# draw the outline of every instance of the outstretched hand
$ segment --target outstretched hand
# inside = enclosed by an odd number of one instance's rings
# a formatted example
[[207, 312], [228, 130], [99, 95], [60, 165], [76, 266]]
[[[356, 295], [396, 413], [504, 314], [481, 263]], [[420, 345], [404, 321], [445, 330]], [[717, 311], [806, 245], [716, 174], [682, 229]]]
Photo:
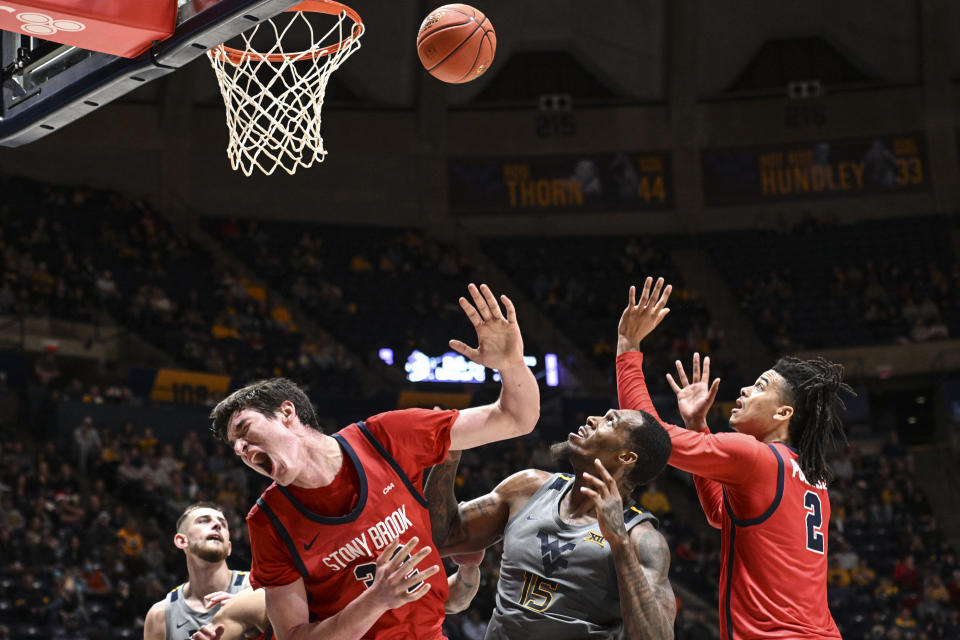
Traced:
[[710, 357], [704, 357], [702, 371], [699, 353], [694, 353], [690, 380], [689, 382], [680, 360], [676, 360], [679, 384], [668, 372], [666, 376], [668, 384], [677, 396], [679, 412], [687, 428], [701, 430], [707, 428], [706, 417], [716, 397], [720, 381], [719, 377], [710, 382]]
[[636, 301], [636, 286], [629, 287], [628, 303], [621, 316], [618, 327], [618, 355], [627, 351], [638, 349], [642, 340], [657, 327], [670, 311], [666, 306], [667, 302], [672, 291], [672, 285], [665, 285], [662, 277], [657, 279], [654, 286], [652, 277], [647, 277], [644, 283], [639, 302]]
[[505, 295], [500, 296], [506, 315], [502, 311], [499, 303], [489, 287], [483, 283], [479, 288], [473, 282], [467, 287], [473, 303], [461, 296], [458, 302], [477, 332], [478, 344], [477, 348], [473, 348], [458, 340], [449, 340], [449, 346], [456, 352], [477, 363], [489, 368], [498, 370], [513, 366], [525, 366], [523, 359], [523, 342], [512, 301]]

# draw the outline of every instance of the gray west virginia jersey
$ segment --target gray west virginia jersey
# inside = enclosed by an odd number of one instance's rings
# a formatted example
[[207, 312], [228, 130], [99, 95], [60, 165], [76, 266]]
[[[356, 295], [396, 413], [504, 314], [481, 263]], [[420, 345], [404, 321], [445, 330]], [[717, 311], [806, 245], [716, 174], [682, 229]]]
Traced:
[[[571, 525], [562, 521], [559, 512], [559, 501], [573, 485], [573, 476], [555, 473], [505, 526], [504, 545], [495, 609], [486, 634], [486, 640], [572, 640], [615, 639], [621, 637], [622, 621], [615, 568], [609, 545], [601, 535], [598, 524]], [[652, 514], [631, 505], [623, 512], [627, 530], [644, 521], [657, 522]]]
[[[200, 612], [188, 607], [182, 593], [183, 583], [172, 590], [167, 596], [165, 610], [166, 634], [166, 640], [186, 640], [202, 626], [211, 622], [215, 614], [221, 608], [219, 604], [206, 611]], [[242, 571], [233, 571], [227, 592], [233, 594], [250, 587], [248, 572]]]

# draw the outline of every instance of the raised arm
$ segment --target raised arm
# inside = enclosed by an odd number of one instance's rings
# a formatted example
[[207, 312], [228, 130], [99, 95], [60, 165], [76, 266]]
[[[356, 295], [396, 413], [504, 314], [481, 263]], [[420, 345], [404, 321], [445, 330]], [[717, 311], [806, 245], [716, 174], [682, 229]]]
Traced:
[[[672, 450], [669, 462], [672, 466], [727, 485], [737, 486], [752, 485], [763, 472], [776, 470], [777, 465], [776, 458], [769, 447], [752, 436], [739, 433], [725, 433], [711, 434], [706, 423], [706, 416], [716, 397], [720, 379], [710, 380], [710, 359], [705, 357], [701, 371], [699, 354], [694, 354], [691, 375], [689, 381], [680, 361], [676, 363], [678, 375], [677, 381], [668, 373], [666, 379], [677, 396], [680, 414], [688, 428], [684, 429], [671, 425], [665, 425], [671, 438]], [[710, 494], [717, 494], [716, 490], [711, 490]], [[711, 504], [711, 511], [716, 506]]]
[[[640, 409], [650, 413], [660, 420], [645, 383], [642, 370], [642, 354], [640, 348], [642, 340], [658, 326], [670, 311], [666, 305], [672, 290], [671, 284], [664, 287], [664, 279], [659, 277], [654, 285], [652, 277], [646, 277], [639, 301], [636, 300], [636, 286], [630, 286], [627, 305], [622, 314], [618, 326], [617, 359], [618, 375], [617, 382], [619, 404], [622, 409]], [[640, 360], [633, 376], [628, 380], [621, 380], [619, 373], [621, 355], [631, 353]]]
[[458, 505], [454, 492], [456, 469], [460, 459], [459, 452], [451, 452], [445, 461], [435, 466], [428, 477], [424, 494], [428, 501], [435, 546], [441, 556], [480, 551], [502, 538], [505, 526], [515, 509], [524, 504], [551, 474], [536, 470], [525, 470], [514, 474], [505, 479], [491, 493]]
[[668, 579], [670, 555], [665, 538], [650, 523], [642, 523], [627, 532], [623, 517], [623, 502], [616, 482], [600, 461], [595, 460], [596, 474], [584, 473], [585, 486], [580, 490], [593, 500], [601, 533], [610, 544], [616, 573], [624, 628], [624, 638], [631, 640], [668, 640], [673, 638], [673, 627], [676, 614], [676, 600]]
[[462, 410], [451, 428], [451, 448], [459, 450], [471, 448], [496, 441], [527, 434], [533, 430], [539, 418], [540, 406], [539, 389], [536, 379], [523, 361], [523, 342], [513, 304], [506, 295], [500, 296], [506, 315], [489, 287], [484, 284], [478, 288], [472, 283], [467, 287], [473, 303], [462, 297], [458, 301], [477, 332], [478, 346], [473, 348], [458, 340], [451, 340], [449, 344], [452, 349], [471, 360], [488, 368], [498, 370], [501, 377], [501, 395], [495, 403]]
[[[642, 409], [657, 417], [673, 437], [684, 431], [680, 428], [663, 422], [656, 410], [646, 384], [642, 368], [643, 354], [640, 350], [642, 340], [659, 325], [670, 309], [665, 306], [672, 289], [670, 285], [663, 287], [665, 281], [659, 277], [654, 285], [651, 277], [647, 277], [639, 301], [636, 300], [636, 287], [630, 286], [627, 305], [622, 314], [618, 325], [617, 374], [617, 386], [619, 403], [622, 408]], [[714, 480], [695, 475], [694, 478], [701, 504], [709, 522], [714, 526], [719, 526], [719, 519], [722, 508], [722, 486]], [[702, 416], [696, 428], [706, 429], [706, 412], [713, 400], [712, 396], [704, 407], [692, 407], [698, 411], [702, 408]], [[687, 428], [695, 428], [688, 421]], [[712, 394], [716, 394], [716, 382]], [[709, 392], [709, 389], [697, 390]]]
[[410, 555], [419, 540], [414, 536], [398, 551], [399, 539], [395, 539], [386, 546], [376, 562], [377, 566], [373, 584], [336, 614], [321, 621], [310, 623], [307, 596], [302, 578], [290, 584], [266, 589], [265, 600], [268, 616], [278, 640], [359, 640], [385, 612], [422, 598], [429, 590], [431, 585], [425, 580], [440, 570], [437, 565], [412, 573], [419, 562], [426, 558], [431, 548], [425, 547]]

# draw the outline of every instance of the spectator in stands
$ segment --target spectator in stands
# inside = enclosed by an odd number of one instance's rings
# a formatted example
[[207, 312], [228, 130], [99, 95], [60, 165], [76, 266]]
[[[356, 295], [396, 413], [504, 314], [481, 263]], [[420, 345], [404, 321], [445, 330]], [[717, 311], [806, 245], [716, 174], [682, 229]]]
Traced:
[[909, 607], [904, 606], [894, 620], [895, 626], [902, 630], [911, 630], [917, 627], [917, 623]]
[[102, 444], [99, 433], [93, 426], [93, 420], [91, 416], [86, 416], [79, 426], [74, 431], [74, 441], [77, 446], [78, 464], [78, 468], [81, 473], [86, 473], [89, 460], [99, 455]]
[[867, 558], [860, 558], [858, 565], [850, 573], [853, 584], [860, 587], [867, 588], [872, 587], [875, 583], [877, 575], [875, 570], [870, 566]]
[[921, 588], [921, 583], [919, 573], [916, 566], [915, 558], [913, 554], [908, 554], [897, 563], [894, 569], [893, 578], [900, 590], [908, 592], [917, 591]]
[[54, 351], [47, 350], [37, 361], [34, 366], [34, 372], [41, 387], [53, 387], [61, 374]]
[[650, 482], [646, 487], [640, 497], [640, 502], [643, 508], [662, 518], [664, 515], [668, 515], [671, 510], [671, 504], [666, 494], [659, 490], [655, 482]]
[[137, 440], [137, 444], [143, 456], [149, 456], [153, 454], [158, 444], [158, 440], [154, 435], [150, 427], [145, 428], [143, 433]]
[[852, 461], [849, 447], [845, 447], [838, 450], [837, 454], [831, 464], [836, 479], [843, 481], [849, 481], [854, 476], [854, 467]]
[[123, 551], [129, 556], [137, 556], [143, 551], [144, 545], [143, 538], [139, 530], [139, 526], [135, 517], [131, 515], [127, 517], [123, 526], [116, 531], [116, 536], [123, 542]]
[[902, 460], [906, 459], [908, 455], [908, 449], [900, 442], [899, 433], [895, 430], [891, 430], [888, 434], [887, 438], [882, 448], [882, 453], [889, 461]]
[[827, 574], [827, 582], [830, 587], [834, 587], [845, 588], [850, 586], [852, 582], [850, 571], [843, 567], [835, 554], [830, 558], [830, 565]]

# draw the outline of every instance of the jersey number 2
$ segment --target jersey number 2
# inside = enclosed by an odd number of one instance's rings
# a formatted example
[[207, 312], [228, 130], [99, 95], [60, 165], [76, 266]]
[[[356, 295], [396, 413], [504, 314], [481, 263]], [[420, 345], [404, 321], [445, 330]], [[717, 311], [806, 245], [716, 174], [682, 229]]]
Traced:
[[820, 554], [824, 554], [824, 536], [821, 530], [823, 524], [822, 507], [820, 496], [813, 491], [806, 491], [804, 498], [804, 505], [807, 512], [806, 519], [806, 549]]

